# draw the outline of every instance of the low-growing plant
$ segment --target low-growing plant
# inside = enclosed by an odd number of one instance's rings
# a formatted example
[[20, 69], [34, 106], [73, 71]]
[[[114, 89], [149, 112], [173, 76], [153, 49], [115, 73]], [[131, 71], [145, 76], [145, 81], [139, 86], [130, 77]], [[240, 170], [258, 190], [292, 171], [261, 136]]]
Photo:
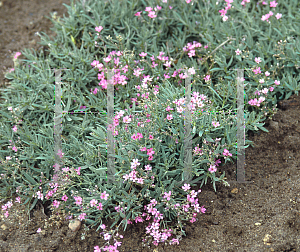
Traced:
[[[114, 84], [119, 96], [132, 98], [132, 105], [125, 104], [124, 108], [117, 107], [113, 125], [106, 125], [113, 132], [118, 144], [115, 167], [117, 170], [115, 183], [100, 184], [97, 178], [103, 178], [103, 172], [107, 167], [103, 164], [97, 170], [89, 165], [79, 166], [77, 162], [64, 156], [64, 149], [57, 153], [64, 161], [63, 176], [64, 185], [58, 185], [53, 175], [53, 183], [49, 183], [49, 168], [46, 173], [46, 177], [41, 173], [40, 183], [36, 183], [37, 176], [30, 176], [31, 172], [25, 173], [17, 158], [6, 157], [6, 161], [2, 160], [2, 181], [7, 192], [17, 187], [16, 191], [24, 200], [24, 204], [35, 198], [30, 211], [38, 199], [51, 199], [53, 212], [69, 212], [62, 217], [69, 219], [74, 217], [94, 225], [101, 223], [97, 230], [101, 229], [105, 240], [110, 240], [112, 235], [115, 242], [114, 246], [105, 247], [104, 250], [115, 250], [121, 243], [116, 240], [119, 236], [118, 231], [121, 224], [126, 228], [128, 224], [150, 220], [143, 243], [149, 246], [150, 242], [156, 245], [160, 242], [167, 243], [168, 237], [176, 236], [169, 244], [178, 244], [185, 232], [182, 228], [183, 221], [196, 222], [197, 213], [205, 213], [205, 208], [200, 206], [196, 197], [201, 190], [196, 192], [189, 187], [202, 179], [202, 184], [210, 178], [215, 188], [215, 182], [223, 182], [226, 186], [225, 173], [221, 177], [216, 176], [217, 167], [220, 162], [219, 157], [225, 158], [225, 162], [231, 160], [235, 142], [234, 125], [234, 115], [226, 116], [222, 113], [212, 115], [212, 111], [217, 112], [226, 109], [230, 112], [234, 111], [234, 83], [225, 83], [220, 67], [213, 68], [214, 64], [222, 65], [222, 59], [216, 55], [209, 66], [208, 60], [214, 52], [219, 51], [219, 55], [226, 55], [228, 50], [235, 50], [235, 55], [231, 55], [230, 63], [225, 68], [225, 73], [235, 57], [235, 67], [240, 61], [243, 69], [244, 65], [240, 58], [250, 58], [246, 60], [255, 76], [245, 77], [249, 79], [246, 85], [245, 96], [246, 100], [245, 111], [246, 129], [256, 130], [263, 129], [261, 122], [266, 115], [272, 116], [276, 111], [277, 99], [271, 92], [283, 94], [285, 90], [275, 78], [278, 74], [279, 65], [267, 69], [261, 54], [253, 61], [254, 55], [245, 50], [241, 50], [244, 46], [224, 46], [229, 40], [214, 48], [208, 43], [203, 50], [201, 43], [197, 42], [187, 44], [178, 60], [163, 56], [165, 52], [141, 52], [137, 61], [133, 61], [133, 52], [129, 58], [121, 42], [123, 37], [116, 35], [119, 45], [115, 44], [119, 51], [113, 51], [106, 55], [106, 50], [99, 52], [102, 63], [96, 60], [91, 64], [97, 72], [103, 71], [97, 75], [103, 90], [107, 88], [105, 73], [112, 68], [114, 75]], [[184, 90], [180, 85], [187, 77], [186, 73], [180, 73], [183, 69], [193, 76], [193, 95], [191, 103], [193, 133], [190, 137], [195, 145], [194, 154], [196, 158], [192, 164], [192, 174], [199, 178], [182, 185], [184, 152], [183, 140], [184, 127], [182, 113], [185, 100], [182, 96]], [[26, 126], [24, 117], [16, 104], [6, 105], [15, 118], [12, 129], [5, 125], [3, 132], [10, 132], [1, 141], [11, 140], [8, 148], [15, 152], [32, 153], [30, 148], [34, 141], [22, 146], [21, 137], [28, 137], [28, 127], [23, 130], [19, 124], [24, 119], [22, 128]], [[95, 119], [96, 130], [91, 128], [92, 132], [85, 143], [95, 149], [97, 147], [104, 148], [107, 143], [105, 121], [100, 118], [99, 123]], [[189, 58], [197, 57], [198, 62], [208, 71], [203, 75], [195, 75], [196, 64], [188, 62], [181, 64], [181, 59], [184, 53], [188, 53]], [[102, 221], [103, 217], [116, 219], [110, 228], [114, 227], [121, 220], [115, 230], [107, 231]], [[153, 25], [153, 20], [156, 16], [151, 7], [147, 7], [144, 13], [149, 12], [148, 18], [143, 21]], [[96, 100], [98, 89], [93, 89], [89, 97], [90, 101]], [[228, 0], [228, 8], [220, 11], [224, 22], [229, 19], [224, 15], [231, 6]], [[13, 203], [9, 202], [1, 208], [5, 211], [5, 217], [9, 214], [7, 210]], [[177, 228], [170, 228], [167, 223], [177, 219]], [[213, 77], [218, 78], [219, 82], [214, 90], [212, 83]], [[171, 73], [171, 66], [176, 67], [176, 62], [180, 68]], [[77, 155], [74, 148], [66, 156]], [[95, 30], [100, 33], [104, 27], [97, 26]], [[146, 60], [146, 56], [152, 60], [152, 65]], [[23, 179], [29, 186], [18, 182]], [[101, 163], [107, 159], [102, 154]], [[112, 63], [113, 54], [118, 57]], [[155, 11], [160, 10], [161, 6], [156, 6]], [[98, 36], [104, 43], [101, 47], [108, 43]], [[73, 44], [79, 43], [72, 37]], [[142, 80], [142, 86], [135, 85]], [[96, 245], [95, 251], [102, 250]], [[82, 104], [88, 109], [90, 104]], [[13, 118], [5, 112], [1, 114]], [[135, 15], [142, 19], [139, 12]], [[119, 75], [122, 69], [125, 75]], [[275, 7], [273, 2], [269, 7]], [[20, 66], [16, 63], [16, 69]], [[86, 123], [85, 118], [82, 124]]]

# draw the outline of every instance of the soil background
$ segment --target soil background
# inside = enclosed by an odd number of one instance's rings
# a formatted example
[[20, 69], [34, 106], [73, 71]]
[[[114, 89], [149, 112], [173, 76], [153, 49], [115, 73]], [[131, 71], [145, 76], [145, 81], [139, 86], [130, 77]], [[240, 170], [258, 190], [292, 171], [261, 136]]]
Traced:
[[[210, 181], [201, 188], [202, 192], [198, 196], [200, 206], [204, 205], [207, 210], [205, 214], [198, 214], [198, 220], [194, 223], [188, 222], [185, 228], [187, 236], [177, 246], [160, 244], [156, 247], [152, 244], [150, 248], [142, 247], [142, 237], [149, 222], [128, 225], [126, 232], [120, 231], [124, 238], [120, 240], [122, 244], [118, 251], [131, 252], [153, 251], [160, 252], [177, 252], [181, 251], [202, 252], [220, 251], [224, 252], [265, 251], [300, 251], [300, 214], [299, 210], [300, 198], [300, 115], [300, 96], [293, 94], [287, 101], [278, 103], [279, 111], [264, 126], [269, 132], [260, 132], [256, 134], [249, 131], [246, 137], [254, 142], [255, 147], [248, 147], [245, 152], [245, 175], [247, 183], [236, 183], [236, 163], [224, 164], [224, 159], [217, 170], [222, 173], [224, 171], [231, 187], [226, 187], [220, 184], [216, 184], [216, 193]], [[30, 220], [25, 211], [25, 207], [15, 203], [9, 212], [13, 213], [7, 219], [1, 213], [0, 230], [0, 252], [11, 252], [24, 251], [32, 252], [51, 251], [64, 252], [85, 251], [90, 252], [94, 251], [94, 246], [103, 246], [105, 242], [95, 227], [85, 232], [85, 239], [81, 240], [81, 235], [84, 231], [84, 221], [78, 231], [74, 232], [68, 227], [69, 222], [60, 220], [58, 215], [56, 219], [49, 208], [51, 201], [43, 203], [39, 200], [36, 206], [30, 213]], [[50, 37], [56, 34], [50, 30], [52, 22], [44, 16], [50, 16], [50, 12], [56, 11], [58, 16], [68, 15], [67, 10], [61, 3], [71, 4], [69, 0], [3, 0], [0, 9], [0, 87], [8, 85], [7, 81], [4, 77], [4, 73], [13, 67], [12, 57], [18, 51], [27, 48], [39, 49], [39, 37], [35, 36], [35, 32], [46, 32]], [[113, 220], [104, 220], [104, 224], [112, 224]], [[42, 229], [42, 233], [37, 233], [38, 228]], [[191, 188], [198, 190], [200, 185]], [[49, 224], [45, 230], [45, 223]], [[16, 195], [12, 199], [14, 203]]]

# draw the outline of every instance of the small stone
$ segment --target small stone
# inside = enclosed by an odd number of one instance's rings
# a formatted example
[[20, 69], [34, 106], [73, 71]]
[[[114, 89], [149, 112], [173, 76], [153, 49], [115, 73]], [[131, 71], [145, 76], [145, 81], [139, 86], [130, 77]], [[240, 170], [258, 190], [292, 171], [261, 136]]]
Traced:
[[29, 43], [35, 45], [36, 45], [36, 41], [34, 39], [29, 42]]
[[266, 234], [263, 240], [264, 242], [264, 244], [270, 245], [271, 242], [272, 244], [272, 236], [268, 234]]
[[278, 122], [276, 122], [272, 120], [269, 121], [270, 127], [271, 127], [276, 130], [279, 130], [279, 127]]
[[1, 228], [4, 230], [8, 229], [6, 228], [8, 227], [4, 224], [0, 226], [2, 227]]
[[79, 220], [72, 220], [71, 222], [70, 220], [69, 227], [73, 232], [79, 231], [78, 230], [80, 229], [81, 223]]
[[237, 194], [238, 192], [238, 190], [239, 189], [235, 188], [231, 190], [231, 193]]

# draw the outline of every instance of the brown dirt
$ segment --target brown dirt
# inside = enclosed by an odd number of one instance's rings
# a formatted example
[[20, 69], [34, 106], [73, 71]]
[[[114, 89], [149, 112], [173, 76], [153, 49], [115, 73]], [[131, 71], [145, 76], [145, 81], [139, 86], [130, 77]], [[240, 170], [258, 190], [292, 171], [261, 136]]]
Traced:
[[[300, 96], [294, 95], [288, 100], [297, 100], [281, 107], [270, 124], [269, 120], [265, 126], [270, 132], [251, 133], [246, 137], [254, 142], [255, 148], [251, 147], [247, 148], [245, 154], [245, 162], [246, 180], [254, 183], [244, 183], [230, 182], [230, 188], [216, 183], [217, 191], [215, 193], [210, 182], [202, 187], [202, 191], [198, 196], [200, 206], [205, 205], [206, 213], [199, 215], [197, 222], [187, 224], [186, 229], [187, 236], [176, 246], [165, 246], [161, 243], [157, 248], [152, 244], [151, 249], [143, 248], [141, 240], [146, 226], [143, 222], [129, 226], [125, 235], [121, 229], [120, 234], [124, 235], [119, 251], [129, 252], [134, 251], [179, 251], [199, 251], [203, 252], [218, 251], [234, 252], [238, 251], [300, 251], [300, 220], [299, 216], [300, 190], [299, 178], [300, 174], [300, 137], [299, 110]], [[94, 246], [104, 246], [104, 241], [94, 227], [86, 232], [85, 239], [81, 241], [81, 234], [84, 230], [84, 224], [75, 234], [70, 230], [67, 221], [44, 229], [45, 221], [55, 223], [48, 207], [49, 201], [42, 204], [40, 200], [30, 215], [30, 222], [24, 210], [26, 208], [16, 203], [10, 210], [11, 215], [6, 219], [3, 215], [0, 224], [0, 252], [31, 251], [58, 251], [62, 252], [87, 251], [94, 251]], [[24, 48], [31, 48], [38, 49], [40, 45], [36, 43], [40, 37], [34, 36], [35, 32], [45, 31], [49, 36], [54, 33], [48, 29], [53, 26], [51, 21], [42, 17], [49, 14], [50, 11], [57, 11], [59, 16], [67, 15], [66, 10], [62, 3], [71, 4], [66, 0], [13, 0], [4, 0], [0, 12], [0, 68], [6, 71], [14, 66], [11, 55]], [[236, 164], [227, 164], [218, 168], [221, 173], [226, 172], [227, 181], [236, 181]], [[3, 73], [0, 73], [0, 82], [5, 85]], [[40, 233], [36, 232], [38, 228], [45, 230]], [[112, 224], [112, 220], [104, 223]], [[199, 185], [193, 188], [198, 189]]]

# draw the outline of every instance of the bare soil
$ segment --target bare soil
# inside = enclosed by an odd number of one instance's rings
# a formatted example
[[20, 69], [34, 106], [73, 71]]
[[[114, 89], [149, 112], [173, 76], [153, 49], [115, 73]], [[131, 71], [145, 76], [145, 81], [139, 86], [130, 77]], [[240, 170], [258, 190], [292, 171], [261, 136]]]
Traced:
[[[153, 251], [160, 252], [194, 251], [201, 252], [222, 251], [226, 252], [261, 251], [300, 251], [300, 218], [299, 214], [300, 194], [300, 126], [299, 122], [300, 96], [294, 95], [289, 98], [294, 102], [285, 103], [273, 117], [272, 121], [267, 121], [265, 126], [269, 131], [256, 134], [250, 131], [246, 138], [252, 140], [256, 146], [247, 148], [245, 154], [245, 162], [246, 180], [252, 183], [244, 183], [230, 182], [230, 188], [217, 183], [217, 193], [209, 182], [201, 188], [202, 192], [198, 196], [200, 206], [205, 204], [206, 213], [200, 215], [195, 223], [187, 223], [186, 230], [187, 236], [183, 238], [179, 245], [172, 246], [160, 244], [156, 247], [152, 244], [150, 249], [142, 246], [142, 237], [149, 222], [129, 225], [125, 233], [120, 231], [124, 237], [118, 251], [131, 252]], [[43, 203], [39, 200], [37, 205], [30, 214], [30, 221], [25, 211], [25, 207], [15, 203], [10, 210], [11, 214], [7, 219], [3, 215], [0, 224], [0, 252], [33, 251], [55, 251], [59, 252], [94, 251], [94, 246], [102, 246], [105, 242], [94, 227], [87, 231], [83, 241], [80, 236], [84, 231], [84, 225], [75, 233], [68, 228], [68, 222], [55, 219], [49, 209], [50, 201]], [[51, 21], [45, 18], [52, 11], [57, 11], [57, 16], [67, 15], [66, 9], [61, 3], [71, 4], [66, 0], [3, 0], [0, 9], [0, 68], [6, 71], [14, 66], [11, 55], [24, 48], [39, 49], [39, 37], [34, 36], [35, 32], [45, 31], [48, 35], [55, 34], [49, 29], [52, 25]], [[222, 159], [222, 166], [217, 167], [221, 173], [226, 172], [227, 181], [236, 181], [236, 164], [225, 164]], [[0, 85], [7, 85], [3, 73], [0, 73]], [[45, 230], [45, 222], [54, 224]], [[104, 220], [104, 224], [112, 224], [111, 220]], [[38, 228], [42, 229], [42, 233], [37, 233]], [[194, 189], [200, 189], [199, 185]]]

